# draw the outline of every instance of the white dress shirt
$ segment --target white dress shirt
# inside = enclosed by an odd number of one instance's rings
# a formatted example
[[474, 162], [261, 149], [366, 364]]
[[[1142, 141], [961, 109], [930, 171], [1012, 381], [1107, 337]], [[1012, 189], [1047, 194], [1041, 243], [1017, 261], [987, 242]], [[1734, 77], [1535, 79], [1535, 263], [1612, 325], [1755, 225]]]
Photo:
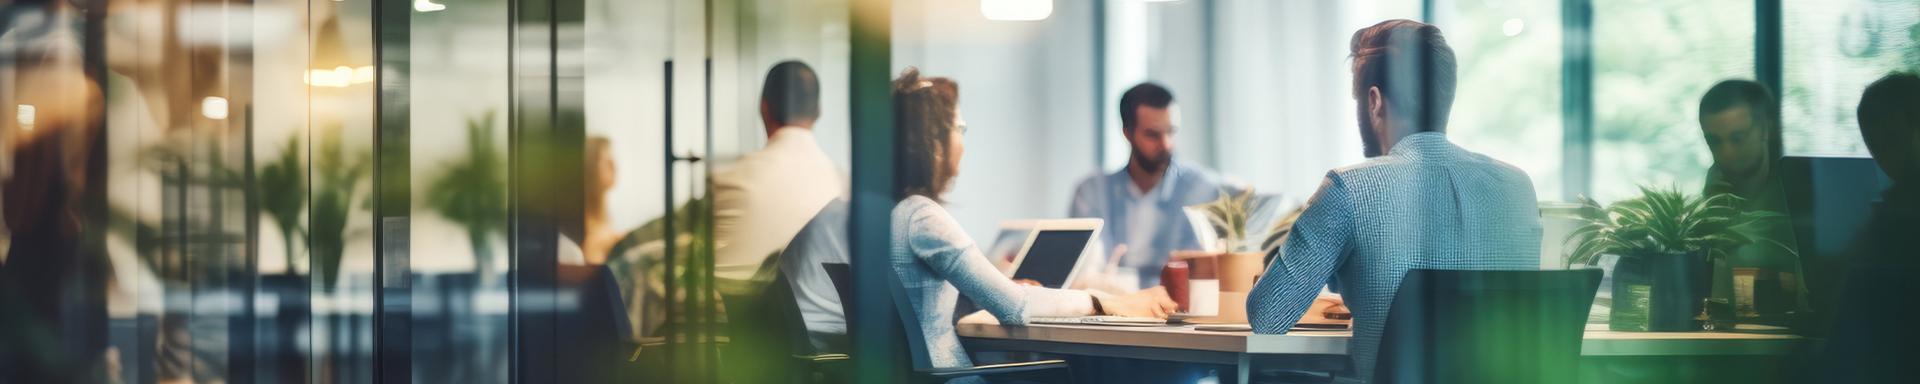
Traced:
[[714, 217], [714, 238], [716, 242], [715, 277], [742, 280], [751, 278], [766, 258], [783, 248], [818, 211], [830, 201], [841, 196], [845, 188], [841, 176], [827, 155], [820, 149], [811, 130], [806, 128], [787, 127], [776, 130], [762, 149], [747, 154], [713, 175]]

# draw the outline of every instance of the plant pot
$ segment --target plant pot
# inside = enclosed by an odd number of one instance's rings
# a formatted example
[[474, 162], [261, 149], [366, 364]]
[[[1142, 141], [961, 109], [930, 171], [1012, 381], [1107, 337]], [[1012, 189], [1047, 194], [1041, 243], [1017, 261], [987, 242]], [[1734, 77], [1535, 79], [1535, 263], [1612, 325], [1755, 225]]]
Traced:
[[1703, 300], [1709, 295], [1712, 278], [1711, 269], [1705, 256], [1698, 252], [1686, 254], [1644, 254], [1620, 257], [1614, 269], [1612, 291], [1613, 307], [1609, 317], [1609, 329], [1617, 331], [1672, 332], [1695, 331], [1703, 329], [1697, 317], [1702, 310]]
[[1236, 252], [1219, 255], [1219, 262], [1221, 286], [1221, 291], [1244, 292], [1251, 292], [1257, 276], [1264, 272], [1264, 253], [1258, 252]]

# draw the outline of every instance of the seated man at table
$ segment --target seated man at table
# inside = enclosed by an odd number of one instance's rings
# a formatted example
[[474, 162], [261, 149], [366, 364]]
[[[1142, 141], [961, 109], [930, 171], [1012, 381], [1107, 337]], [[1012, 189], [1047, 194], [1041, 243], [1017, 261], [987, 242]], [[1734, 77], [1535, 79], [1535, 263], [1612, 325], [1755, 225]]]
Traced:
[[1455, 56], [1437, 27], [1408, 20], [1391, 20], [1357, 31], [1351, 41], [1351, 60], [1361, 133], [1369, 161], [1330, 171], [1275, 260], [1258, 281], [1246, 303], [1251, 325], [1257, 334], [1286, 333], [1312, 305], [1330, 276], [1338, 273], [1346, 304], [1353, 312], [1355, 335], [1349, 347], [1354, 372], [1362, 381], [1371, 376], [1384, 320], [1401, 279], [1409, 269], [1532, 269], [1538, 267], [1540, 234], [1535, 193], [1529, 177], [1520, 169], [1455, 145], [1444, 135], [1456, 78]]
[[1218, 199], [1224, 187], [1235, 193], [1246, 188], [1227, 183], [1207, 169], [1174, 159], [1178, 115], [1174, 95], [1159, 83], [1140, 83], [1124, 92], [1120, 100], [1121, 133], [1131, 148], [1128, 164], [1111, 174], [1095, 175], [1084, 180], [1076, 187], [1069, 212], [1070, 217], [1104, 219], [1107, 230], [1102, 232], [1103, 248], [1114, 267], [1105, 278], [1122, 291], [1133, 291], [1158, 285], [1161, 271], [1172, 251], [1203, 249], [1182, 208]]

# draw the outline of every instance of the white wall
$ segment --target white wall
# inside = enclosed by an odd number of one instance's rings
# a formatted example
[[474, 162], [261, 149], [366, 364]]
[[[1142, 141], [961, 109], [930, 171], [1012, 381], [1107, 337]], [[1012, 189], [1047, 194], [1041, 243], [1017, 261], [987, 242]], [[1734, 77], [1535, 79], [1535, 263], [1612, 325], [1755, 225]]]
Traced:
[[975, 238], [993, 235], [1002, 219], [1065, 217], [1074, 184], [1096, 172], [1094, 150], [1095, 77], [1093, 3], [1085, 1], [1055, 1], [1053, 15], [1044, 21], [1026, 22], [988, 21], [981, 16], [978, 0], [896, 0], [893, 63], [896, 73], [908, 66], [918, 66], [925, 75], [953, 78], [961, 87], [960, 109], [970, 128], [965, 139], [968, 150], [955, 189], [947, 196], [951, 212]]
[[1324, 174], [1332, 168], [1361, 161], [1363, 153], [1350, 91], [1351, 77], [1348, 44], [1353, 31], [1388, 18], [1419, 18], [1418, 1], [1331, 2], [1302, 0], [1277, 1], [1255, 0], [1220, 0], [1214, 27], [1217, 47], [1210, 69], [1216, 73], [1215, 101], [1219, 128], [1214, 137], [1219, 171], [1246, 180], [1263, 193], [1280, 193], [1303, 201], [1317, 189]]

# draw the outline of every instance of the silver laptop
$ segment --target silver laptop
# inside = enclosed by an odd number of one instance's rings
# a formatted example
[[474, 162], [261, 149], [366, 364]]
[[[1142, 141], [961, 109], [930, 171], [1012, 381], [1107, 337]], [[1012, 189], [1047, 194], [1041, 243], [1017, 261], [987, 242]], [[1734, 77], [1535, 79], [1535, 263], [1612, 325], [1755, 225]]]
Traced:
[[1041, 220], [1033, 222], [1033, 227], [1011, 264], [1011, 278], [1018, 280], [1032, 280], [1045, 287], [1058, 289], [1071, 287], [1090, 244], [1097, 238], [1103, 222], [1099, 219], [1065, 219], [1061, 220]]

